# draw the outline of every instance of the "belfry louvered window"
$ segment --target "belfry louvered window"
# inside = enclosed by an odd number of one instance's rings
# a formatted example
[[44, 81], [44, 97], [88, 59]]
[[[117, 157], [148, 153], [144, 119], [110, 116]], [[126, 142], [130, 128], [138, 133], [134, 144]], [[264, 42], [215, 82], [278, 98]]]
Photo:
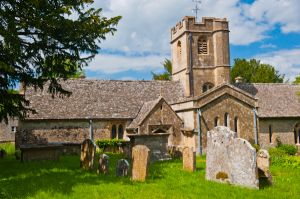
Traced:
[[198, 41], [198, 54], [208, 54], [208, 49], [207, 40], [202, 38], [199, 38]]

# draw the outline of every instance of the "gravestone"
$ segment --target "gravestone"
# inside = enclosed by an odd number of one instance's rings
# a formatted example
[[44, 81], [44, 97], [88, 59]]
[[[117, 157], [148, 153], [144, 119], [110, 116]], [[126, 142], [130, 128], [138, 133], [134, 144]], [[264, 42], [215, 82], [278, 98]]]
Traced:
[[98, 175], [99, 173], [108, 174], [109, 172], [109, 156], [105, 154], [101, 154], [99, 158], [99, 162], [97, 171]]
[[118, 159], [116, 170], [116, 176], [126, 176], [128, 175], [129, 165], [128, 161], [125, 159], [120, 159], [119, 161]]
[[89, 170], [93, 168], [95, 152], [96, 151], [96, 147], [93, 142], [93, 141], [89, 139], [85, 139], [87, 140], [84, 140], [81, 146], [81, 149], [80, 166], [82, 169]]
[[264, 149], [260, 149], [257, 154], [257, 160], [258, 174], [259, 178], [266, 178], [269, 184], [272, 184], [272, 177], [270, 171], [270, 156], [267, 150]]
[[137, 145], [132, 148], [132, 180], [137, 181], [145, 181], [146, 177], [147, 177], [148, 167], [150, 152], [149, 148], [144, 145]]
[[6, 151], [4, 149], [0, 149], [0, 159], [4, 158], [6, 154]]
[[218, 126], [213, 129], [207, 133], [207, 141], [206, 164], [206, 179], [220, 182], [224, 182], [237, 185], [245, 186], [251, 188], [259, 188], [259, 183], [257, 174], [256, 155], [256, 151], [249, 142], [245, 140], [240, 138], [236, 138], [236, 133], [230, 130], [228, 127]]
[[183, 162], [183, 168], [184, 170], [194, 172], [196, 168], [196, 152], [194, 152], [192, 147], [184, 147], [182, 154]]

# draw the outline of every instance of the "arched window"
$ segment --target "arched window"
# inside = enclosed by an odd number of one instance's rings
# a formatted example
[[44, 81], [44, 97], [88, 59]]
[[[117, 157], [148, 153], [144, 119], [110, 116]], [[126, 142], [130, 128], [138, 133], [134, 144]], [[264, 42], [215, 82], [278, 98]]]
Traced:
[[208, 50], [207, 46], [208, 48], [207, 43], [207, 39], [203, 38], [199, 38], [197, 43], [198, 47], [198, 54], [208, 54]]
[[219, 124], [219, 117], [215, 117], [214, 122], [214, 127], [218, 126]]
[[208, 82], [206, 82], [202, 87], [202, 91], [203, 93], [214, 87], [214, 85], [212, 83]]
[[182, 51], [181, 41], [178, 41], [177, 44], [177, 52], [179, 59], [181, 57]]
[[224, 126], [229, 127], [229, 114], [227, 113], [225, 113], [224, 118]]
[[123, 139], [123, 132], [124, 134], [123, 126], [121, 125], [119, 125], [118, 130], [118, 139]]
[[234, 130], [237, 134], [239, 130], [238, 125], [238, 117], [235, 117], [234, 120]]
[[113, 125], [111, 131], [111, 138], [114, 139], [115, 139], [117, 135], [116, 132], [116, 125]]
[[272, 134], [273, 134], [272, 130], [272, 126], [270, 124], [269, 126], [269, 142], [272, 143]]

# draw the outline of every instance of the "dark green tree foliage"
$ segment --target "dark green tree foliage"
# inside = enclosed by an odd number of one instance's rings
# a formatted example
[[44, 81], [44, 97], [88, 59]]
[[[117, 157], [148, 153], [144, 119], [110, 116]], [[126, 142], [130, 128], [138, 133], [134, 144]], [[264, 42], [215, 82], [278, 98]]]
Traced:
[[279, 74], [279, 72], [275, 70], [276, 69], [272, 66], [268, 64], [263, 64], [259, 62], [261, 61], [254, 59], [249, 60], [243, 59], [236, 59], [235, 58], [233, 67], [231, 69], [231, 82], [235, 82], [235, 78], [240, 76], [241, 77], [242, 77], [244, 82], [247, 83], [282, 83], [284, 80], [284, 75]]
[[96, 55], [100, 47], [99, 44], [105, 39], [107, 34], [116, 32], [115, 28], [121, 17], [107, 18], [101, 15], [101, 9], [94, 9], [90, 7], [94, 0], [1, 0], [0, 3], [0, 121], [5, 120], [9, 117], [23, 117], [29, 111], [33, 111], [27, 108], [29, 102], [25, 100], [23, 96], [9, 91], [22, 81], [25, 86], [33, 86], [36, 88], [43, 88], [44, 82], [49, 82], [47, 88], [50, 93], [71, 94], [61, 87], [58, 80], [71, 77], [79, 71]]
[[159, 73], [157, 74], [153, 72], [152, 71], [152, 76], [153, 80], [171, 80], [172, 74], [172, 63], [169, 59], [165, 59], [163, 63], [164, 70], [165, 70], [164, 72], [159, 74]]

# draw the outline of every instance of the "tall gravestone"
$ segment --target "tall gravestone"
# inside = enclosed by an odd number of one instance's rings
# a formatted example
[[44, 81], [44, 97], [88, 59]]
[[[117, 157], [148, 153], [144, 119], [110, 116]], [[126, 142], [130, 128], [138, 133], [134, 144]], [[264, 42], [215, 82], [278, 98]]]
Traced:
[[182, 154], [183, 162], [183, 168], [184, 170], [194, 172], [196, 168], [196, 152], [194, 152], [192, 147], [184, 147], [183, 150]]
[[99, 173], [108, 174], [109, 172], [109, 156], [105, 154], [101, 154], [99, 157], [99, 162], [97, 171], [98, 175]]
[[145, 181], [145, 180], [147, 176], [150, 152], [149, 148], [144, 145], [137, 145], [132, 148], [132, 180], [137, 181]]
[[81, 146], [81, 153], [80, 162], [80, 166], [82, 169], [89, 170], [93, 168], [95, 152], [96, 151], [96, 147], [92, 140], [88, 139], [84, 140]]
[[226, 182], [232, 184], [244, 186], [252, 188], [258, 188], [259, 184], [257, 172], [256, 157], [256, 151], [249, 142], [245, 140], [240, 138], [236, 138], [236, 133], [232, 131], [227, 127], [220, 126], [215, 128], [207, 133], [207, 142], [206, 165], [206, 179], [221, 182]]
[[119, 160], [118, 160], [116, 168], [116, 176], [127, 176], [128, 174], [129, 166], [129, 162], [125, 159], [121, 159]]

